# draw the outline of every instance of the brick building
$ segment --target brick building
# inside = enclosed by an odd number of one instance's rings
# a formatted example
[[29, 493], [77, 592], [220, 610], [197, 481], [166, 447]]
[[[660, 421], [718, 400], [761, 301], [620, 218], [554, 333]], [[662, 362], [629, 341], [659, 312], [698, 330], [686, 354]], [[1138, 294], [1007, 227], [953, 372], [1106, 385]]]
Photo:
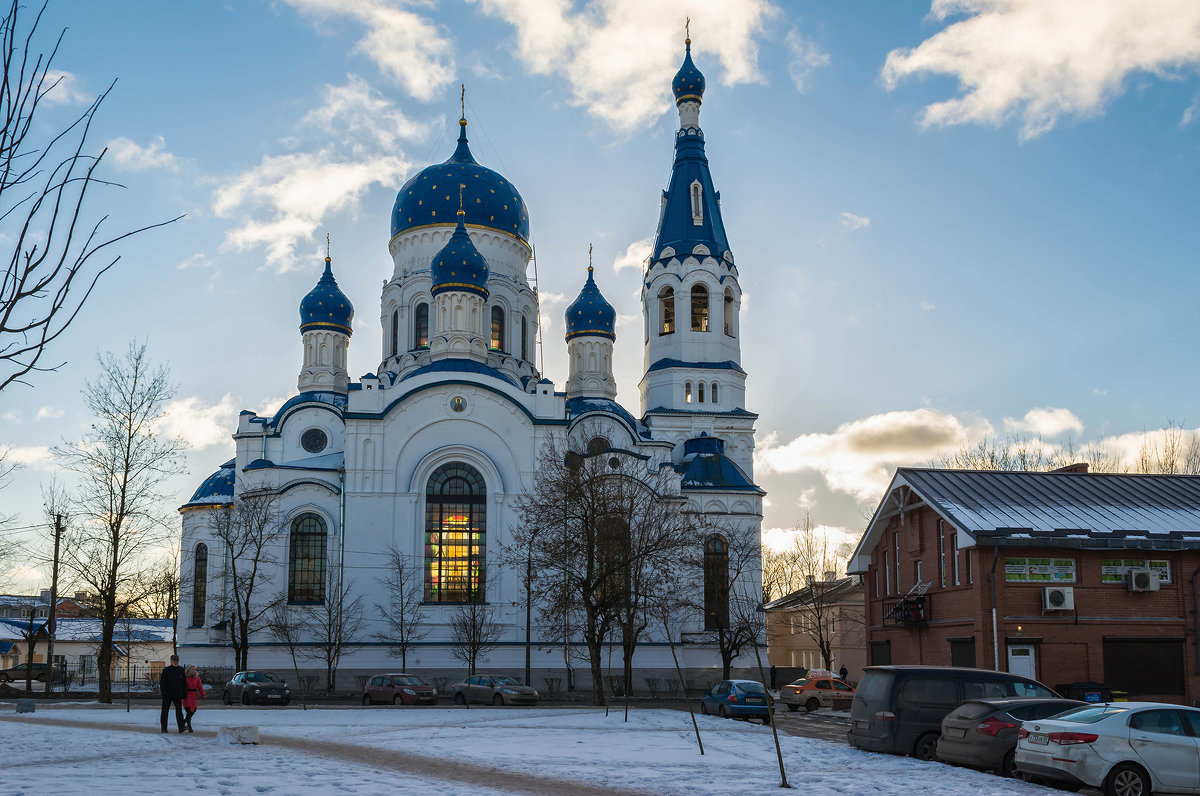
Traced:
[[1200, 660], [1196, 657], [1200, 630], [1200, 476], [1090, 474], [1083, 466], [1045, 473], [899, 468], [850, 561], [849, 571], [864, 576], [869, 663], [979, 666], [1031, 676], [1051, 686], [1082, 681], [1103, 682], [1136, 698], [1189, 704], [1200, 696]]

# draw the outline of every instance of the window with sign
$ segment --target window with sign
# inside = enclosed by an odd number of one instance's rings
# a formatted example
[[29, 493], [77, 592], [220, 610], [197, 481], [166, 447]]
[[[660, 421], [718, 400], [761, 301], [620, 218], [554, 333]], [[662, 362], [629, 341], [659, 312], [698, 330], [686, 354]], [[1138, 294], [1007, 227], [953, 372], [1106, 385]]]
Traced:
[[1129, 571], [1135, 569], [1149, 569], [1157, 573], [1160, 584], [1168, 584], [1172, 583], [1170, 562], [1166, 560], [1154, 559], [1122, 558], [1124, 559], [1101, 559], [1101, 583], [1110, 584], [1126, 585]]
[[1036, 557], [1005, 557], [1005, 581], [1009, 583], [1037, 583], [1042, 584], [1075, 583], [1078, 578], [1075, 559]]

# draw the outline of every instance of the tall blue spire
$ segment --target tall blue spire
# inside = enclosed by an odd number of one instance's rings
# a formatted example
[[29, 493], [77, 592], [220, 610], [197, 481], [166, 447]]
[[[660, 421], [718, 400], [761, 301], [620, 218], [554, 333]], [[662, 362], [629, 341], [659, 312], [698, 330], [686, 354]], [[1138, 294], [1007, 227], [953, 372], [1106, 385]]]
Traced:
[[332, 272], [331, 259], [327, 254], [324, 272], [314, 289], [300, 302], [301, 332], [323, 328], [332, 329], [348, 335], [352, 334], [353, 307], [351, 302], [339, 288]]
[[578, 297], [567, 309], [565, 314], [566, 340], [570, 341], [573, 337], [588, 335], [604, 337], [610, 340], [615, 340], [615, 328], [616, 314], [614, 309], [603, 296], [593, 278], [593, 268], [589, 263], [587, 280]]

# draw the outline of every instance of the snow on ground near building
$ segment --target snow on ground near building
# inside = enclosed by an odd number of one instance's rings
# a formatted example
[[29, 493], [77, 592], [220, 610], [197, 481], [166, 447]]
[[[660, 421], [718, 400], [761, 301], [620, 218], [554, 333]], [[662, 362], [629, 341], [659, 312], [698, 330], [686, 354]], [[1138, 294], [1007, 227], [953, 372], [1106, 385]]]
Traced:
[[[406, 775], [397, 754], [422, 755], [452, 768], [463, 763], [590, 785], [665, 796], [689, 794], [778, 794], [777, 761], [769, 727], [698, 716], [706, 755], [699, 755], [687, 713], [670, 710], [632, 710], [628, 724], [616, 709], [606, 717], [602, 709], [491, 709], [318, 708], [309, 710], [266, 708], [201, 709], [195, 719], [199, 735], [133, 733], [117, 727], [157, 728], [157, 708], [43, 707], [17, 725], [13, 705], [0, 706], [0, 739], [4, 740], [5, 785], [19, 794], [119, 793], [123, 795], [173, 793], [339, 795], [407, 792], [440, 796], [489, 796], [502, 792], [467, 783], [439, 781], [426, 761], [421, 776]], [[790, 782], [810, 794], [855, 794], [957, 796], [962, 794], [1031, 795], [1052, 792], [1038, 786], [932, 762], [860, 752], [845, 745], [780, 734]], [[257, 746], [222, 745], [202, 731], [243, 723], [260, 727], [264, 744]], [[286, 746], [309, 742], [316, 746], [330, 739], [340, 744], [338, 757], [315, 756]], [[102, 722], [115, 729], [88, 729], [38, 723], [44, 719]], [[529, 792], [554, 793], [531, 786]]]

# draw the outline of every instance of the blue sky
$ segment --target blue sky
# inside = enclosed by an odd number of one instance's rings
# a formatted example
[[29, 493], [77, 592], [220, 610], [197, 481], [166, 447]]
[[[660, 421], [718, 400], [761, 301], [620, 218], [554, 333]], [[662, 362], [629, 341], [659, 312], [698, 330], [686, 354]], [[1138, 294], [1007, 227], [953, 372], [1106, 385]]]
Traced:
[[616, 360], [620, 401], [636, 412], [641, 363], [639, 272], [669, 175], [676, 118], [668, 85], [682, 57], [682, 19], [690, 14], [695, 61], [709, 80], [700, 121], [747, 300], [742, 323], [749, 409], [759, 412], [756, 478], [770, 493], [764, 529], [788, 529], [810, 509], [815, 522], [857, 534], [895, 466], [925, 463], [981, 434], [1039, 434], [1050, 444], [1098, 442], [1130, 462], [1143, 438], [1171, 420], [1196, 429], [1200, 377], [1189, 364], [1198, 284], [1200, 153], [1200, 5], [1166, 0], [959, 0], [875, 2], [447, 0], [443, 2], [299, 0], [242, 4], [86, 3], [58, 1], [43, 22], [45, 35], [69, 27], [57, 64], [68, 75], [44, 120], [53, 124], [118, 78], [91, 134], [96, 147], [107, 145], [105, 175], [122, 184], [92, 205], [116, 231], [186, 213], [186, 220], [132, 240], [54, 353], [62, 368], [0, 393], [0, 442], [23, 467], [0, 494], [0, 513], [17, 514], [17, 527], [39, 521], [38, 487], [55, 473], [47, 448], [87, 426], [78, 387], [95, 373], [95, 353], [145, 338], [152, 357], [169, 364], [179, 388], [168, 427], [193, 443], [178, 501], [232, 453], [231, 433], [241, 408], [267, 413], [294, 390], [300, 363], [297, 305], [319, 276], [328, 232], [338, 283], [357, 306], [349, 369], [354, 377], [376, 369], [381, 354], [378, 291], [391, 270], [387, 241], [390, 208], [407, 174], [451, 154], [463, 81], [474, 153], [517, 185], [529, 208], [543, 303], [545, 372], [561, 386], [566, 376], [561, 313], [584, 281], [588, 244], [595, 244], [598, 284], [620, 313]]

